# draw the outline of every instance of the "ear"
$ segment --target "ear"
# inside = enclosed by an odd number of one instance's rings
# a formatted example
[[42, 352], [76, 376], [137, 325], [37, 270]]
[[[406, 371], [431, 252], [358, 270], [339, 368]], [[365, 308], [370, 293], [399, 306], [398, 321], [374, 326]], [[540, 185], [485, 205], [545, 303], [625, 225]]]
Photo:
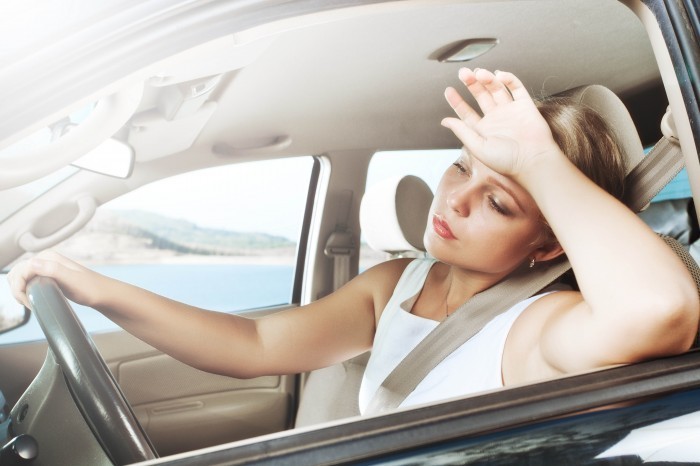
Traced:
[[534, 250], [530, 256], [530, 258], [534, 258], [536, 262], [542, 262], [554, 259], [565, 253], [558, 241], [554, 240], [546, 243]]

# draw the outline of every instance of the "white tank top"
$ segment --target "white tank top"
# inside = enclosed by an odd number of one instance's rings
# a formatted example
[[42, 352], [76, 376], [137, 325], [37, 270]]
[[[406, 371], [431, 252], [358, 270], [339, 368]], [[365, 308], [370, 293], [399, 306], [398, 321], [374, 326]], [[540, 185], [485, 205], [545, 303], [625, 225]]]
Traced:
[[[530, 304], [544, 294], [522, 301], [489, 322], [476, 334], [435, 367], [406, 399], [401, 403], [400, 407], [411, 406], [503, 387], [501, 371], [503, 350], [510, 329], [517, 318]], [[379, 386], [387, 376], [410, 351], [437, 326], [439, 322], [412, 314], [411, 310], [423, 286], [430, 269], [436, 261], [432, 259], [420, 259], [409, 262], [379, 320], [372, 350], [361, 384], [359, 396], [360, 413], [364, 413]]]

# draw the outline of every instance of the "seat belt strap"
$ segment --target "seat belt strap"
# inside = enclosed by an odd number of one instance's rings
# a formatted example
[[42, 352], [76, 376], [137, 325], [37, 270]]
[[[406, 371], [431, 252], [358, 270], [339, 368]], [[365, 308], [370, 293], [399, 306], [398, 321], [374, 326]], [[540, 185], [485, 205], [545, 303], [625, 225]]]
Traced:
[[623, 202], [635, 212], [641, 211], [684, 167], [684, 162], [678, 141], [663, 137], [626, 177], [625, 192], [623, 196]]
[[349, 281], [351, 264], [350, 261], [351, 256], [355, 250], [354, 239], [351, 231], [345, 230], [338, 230], [331, 233], [326, 243], [324, 251], [326, 256], [332, 258], [334, 262], [333, 283], [333, 290], [337, 290]]
[[[571, 267], [568, 260], [564, 257], [538, 265], [533, 269], [522, 267], [514, 272], [509, 278], [474, 296], [443, 321], [416, 346], [394, 369], [381, 384], [365, 411], [369, 414], [376, 414], [397, 408], [425, 377], [446, 357], [480, 331], [486, 323], [519, 302], [532, 296], [556, 280]], [[642, 209], [683, 167], [683, 157], [679, 146], [664, 137], [626, 177], [626, 188], [637, 197], [630, 199], [629, 207], [636, 212]]]
[[338, 202], [341, 208], [336, 224], [335, 230], [331, 233], [326, 242], [324, 252], [327, 257], [332, 258], [334, 263], [333, 280], [333, 291], [337, 290], [350, 280], [351, 274], [351, 256], [355, 252], [356, 248], [353, 234], [348, 225], [349, 214], [352, 207], [353, 193], [350, 189], [340, 192]]

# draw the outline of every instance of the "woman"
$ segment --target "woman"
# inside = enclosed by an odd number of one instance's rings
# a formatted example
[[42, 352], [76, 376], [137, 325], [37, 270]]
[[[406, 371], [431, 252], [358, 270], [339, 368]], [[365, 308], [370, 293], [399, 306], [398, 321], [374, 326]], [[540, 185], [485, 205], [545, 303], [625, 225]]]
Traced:
[[[361, 396], [364, 407], [382, 378], [409, 348], [391, 343], [393, 331], [431, 328], [473, 295], [501, 281], [519, 266], [551, 260], [566, 251], [582, 291], [555, 292], [528, 299], [485, 328], [466, 345], [480, 344], [468, 351], [456, 351], [441, 376], [430, 374], [403, 406], [552, 376], [683, 352], [691, 346], [698, 324], [699, 305], [695, 285], [682, 263], [634, 214], [583, 174], [580, 169], [611, 190], [621, 187], [620, 153], [599, 117], [566, 104], [544, 104], [540, 112], [521, 82], [510, 73], [462, 69], [458, 75], [481, 107], [483, 118], [449, 87], [445, 96], [459, 117], [442, 121], [466, 147], [458, 161], [445, 172], [434, 200], [424, 243], [436, 261], [393, 260], [373, 267], [331, 295], [305, 306], [256, 320], [194, 308], [97, 274], [51, 251], [19, 264], [8, 275], [13, 293], [26, 306], [26, 282], [36, 274], [55, 278], [69, 299], [93, 307], [136, 336], [185, 363], [207, 371], [241, 377], [304, 372], [329, 365], [373, 349]], [[589, 163], [578, 152], [609, 158], [609, 169], [596, 172], [599, 162]], [[443, 377], [456, 369], [479, 381], [463, 387], [461, 378]], [[484, 377], [472, 377], [481, 369]]]

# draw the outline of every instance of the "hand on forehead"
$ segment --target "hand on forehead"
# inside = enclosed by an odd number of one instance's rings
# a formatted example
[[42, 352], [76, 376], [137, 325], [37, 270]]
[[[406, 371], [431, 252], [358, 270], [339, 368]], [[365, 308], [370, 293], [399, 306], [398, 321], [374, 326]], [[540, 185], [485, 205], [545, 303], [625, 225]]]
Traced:
[[454, 88], [448, 87], [445, 92], [445, 97], [459, 118], [445, 118], [441, 123], [448, 128], [459, 138], [470, 153], [491, 168], [500, 173], [509, 176], [517, 175], [530, 156], [541, 151], [543, 145], [550, 145], [551, 133], [548, 127], [522, 82], [512, 73], [498, 71], [494, 73], [482, 69], [472, 70], [463, 67], [459, 72], [459, 78], [476, 101], [481, 113], [467, 103]]

